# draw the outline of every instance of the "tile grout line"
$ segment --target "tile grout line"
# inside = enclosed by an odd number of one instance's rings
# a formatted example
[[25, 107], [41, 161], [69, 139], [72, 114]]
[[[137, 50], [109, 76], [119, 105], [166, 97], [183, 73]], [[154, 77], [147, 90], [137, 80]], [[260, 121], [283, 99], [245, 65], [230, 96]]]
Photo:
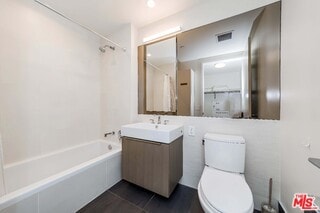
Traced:
[[157, 194], [153, 194], [153, 195], [144, 206], [143, 209], [143, 210], [148, 211], [144, 208], [146, 207], [147, 207], [147, 206], [155, 196]]
[[131, 205], [135, 207], [136, 207], [144, 212], [144, 209], [129, 201], [124, 198], [123, 198], [120, 196], [116, 194], [109, 190], [106, 190], [109, 192], [113, 195], [121, 199], [122, 200], [127, 202]]

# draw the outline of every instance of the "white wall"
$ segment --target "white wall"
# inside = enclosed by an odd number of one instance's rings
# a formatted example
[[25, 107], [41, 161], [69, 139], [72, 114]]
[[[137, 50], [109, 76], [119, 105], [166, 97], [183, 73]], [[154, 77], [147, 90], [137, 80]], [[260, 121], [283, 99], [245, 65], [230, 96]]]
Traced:
[[[183, 176], [181, 183], [192, 187], [196, 187], [201, 176], [204, 165], [203, 147], [201, 143], [202, 138], [206, 132], [210, 132], [241, 135], [247, 140], [246, 179], [253, 192], [255, 205], [255, 209], [260, 209], [261, 203], [267, 201], [268, 181], [271, 176], [274, 180], [274, 191], [273, 198], [279, 201], [280, 197], [280, 121], [250, 120], [237, 120], [212, 118], [176, 117], [171, 116], [162, 119], [168, 119], [172, 122], [180, 123], [185, 125], [184, 138], [184, 167]], [[177, 25], [181, 25], [184, 31], [248, 11], [267, 4], [275, 2], [274, 0], [254, 1], [255, 0], [237, 1], [227, 0], [229, 1], [213, 1], [207, 4], [198, 6], [161, 20], [139, 29], [138, 43], [141, 44], [142, 38], [156, 33]], [[195, 126], [196, 130], [196, 137], [187, 136], [189, 125]], [[139, 120], [147, 122], [153, 116], [139, 115]], [[274, 206], [276, 204], [274, 199]]]
[[204, 88], [212, 88], [212, 87], [217, 90], [237, 90], [241, 88], [241, 68], [238, 70], [231, 71], [221, 72], [205, 73], [204, 76]]
[[[107, 49], [106, 53], [102, 54], [101, 61], [101, 127], [101, 137], [107, 132], [120, 130], [122, 125], [130, 123], [136, 119], [137, 115], [137, 72], [137, 46], [135, 42], [136, 40], [136, 28], [128, 23], [126, 26], [109, 36], [109, 37], [128, 49], [124, 52], [118, 49], [114, 51]], [[118, 134], [114, 136], [108, 136], [109, 140], [118, 141]]]
[[[281, 141], [282, 145], [281, 154], [282, 159], [281, 164], [281, 199], [288, 212], [301, 212], [298, 210], [292, 210], [291, 205], [294, 193], [304, 192], [320, 196], [320, 170], [312, 165], [307, 160], [308, 157], [315, 157], [320, 158], [320, 141], [319, 137], [320, 117], [320, 112], [319, 108], [320, 102], [320, 88], [319, 81], [320, 77], [319, 50], [320, 27], [319, 29], [320, 12], [319, 14], [320, 2], [316, 0], [302, 1], [298, 0], [282, 0], [282, 44], [281, 67], [281, 94], [282, 98], [281, 107]], [[304, 148], [303, 144], [311, 143], [311, 149]]]
[[60, 17], [30, 0], [3, 0], [0, 4], [0, 115], [0, 129], [2, 137], [5, 164], [11, 163], [95, 139], [99, 138], [100, 128], [100, 80], [99, 39], [81, 28]]

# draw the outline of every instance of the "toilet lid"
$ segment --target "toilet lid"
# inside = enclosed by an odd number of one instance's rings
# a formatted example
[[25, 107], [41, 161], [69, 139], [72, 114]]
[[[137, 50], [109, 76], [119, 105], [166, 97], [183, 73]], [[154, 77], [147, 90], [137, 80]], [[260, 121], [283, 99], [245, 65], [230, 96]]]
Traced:
[[253, 203], [253, 199], [251, 191], [244, 178], [241, 174], [227, 172], [208, 167], [206, 166], [203, 173], [200, 181], [200, 185], [203, 193], [205, 197], [212, 207], [216, 209], [221, 212], [228, 213], [243, 213], [247, 212], [252, 211]]

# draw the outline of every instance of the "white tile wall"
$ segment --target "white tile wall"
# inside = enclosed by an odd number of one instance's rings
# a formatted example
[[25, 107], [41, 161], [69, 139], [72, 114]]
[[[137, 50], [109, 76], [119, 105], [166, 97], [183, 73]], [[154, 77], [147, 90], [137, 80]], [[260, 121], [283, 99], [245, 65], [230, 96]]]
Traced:
[[[107, 132], [120, 130], [122, 124], [123, 125], [129, 123], [136, 119], [137, 113], [137, 48], [135, 45], [135, 38], [136, 30], [131, 24], [127, 24], [117, 32], [109, 36], [109, 37], [128, 49], [124, 52], [118, 49], [114, 51], [107, 49], [106, 53], [101, 55], [101, 135]], [[115, 136], [110, 136], [107, 138], [114, 141], [118, 141], [117, 135]]]
[[3, 144], [5, 164], [11, 163], [71, 146], [99, 138], [100, 128], [100, 54], [98, 48], [101, 42], [97, 37], [46, 9], [40, 6], [33, 1], [25, 0], [3, 0], [0, 7], [0, 100], [0, 126]]

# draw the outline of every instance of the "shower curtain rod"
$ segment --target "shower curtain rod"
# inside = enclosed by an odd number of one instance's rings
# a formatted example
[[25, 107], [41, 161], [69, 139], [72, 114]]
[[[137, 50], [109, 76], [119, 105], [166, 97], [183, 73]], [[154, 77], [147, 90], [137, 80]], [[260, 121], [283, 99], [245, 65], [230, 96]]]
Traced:
[[38, 0], [34, 0], [35, 2], [48, 9], [64, 18], [74, 23], [87, 30], [110, 43], [116, 46], [125, 52], [126, 50], [127, 49], [121, 46], [117, 43], [111, 40], [97, 32], [82, 24], [72, 19], [60, 12], [54, 9], [48, 5], [43, 3]]

